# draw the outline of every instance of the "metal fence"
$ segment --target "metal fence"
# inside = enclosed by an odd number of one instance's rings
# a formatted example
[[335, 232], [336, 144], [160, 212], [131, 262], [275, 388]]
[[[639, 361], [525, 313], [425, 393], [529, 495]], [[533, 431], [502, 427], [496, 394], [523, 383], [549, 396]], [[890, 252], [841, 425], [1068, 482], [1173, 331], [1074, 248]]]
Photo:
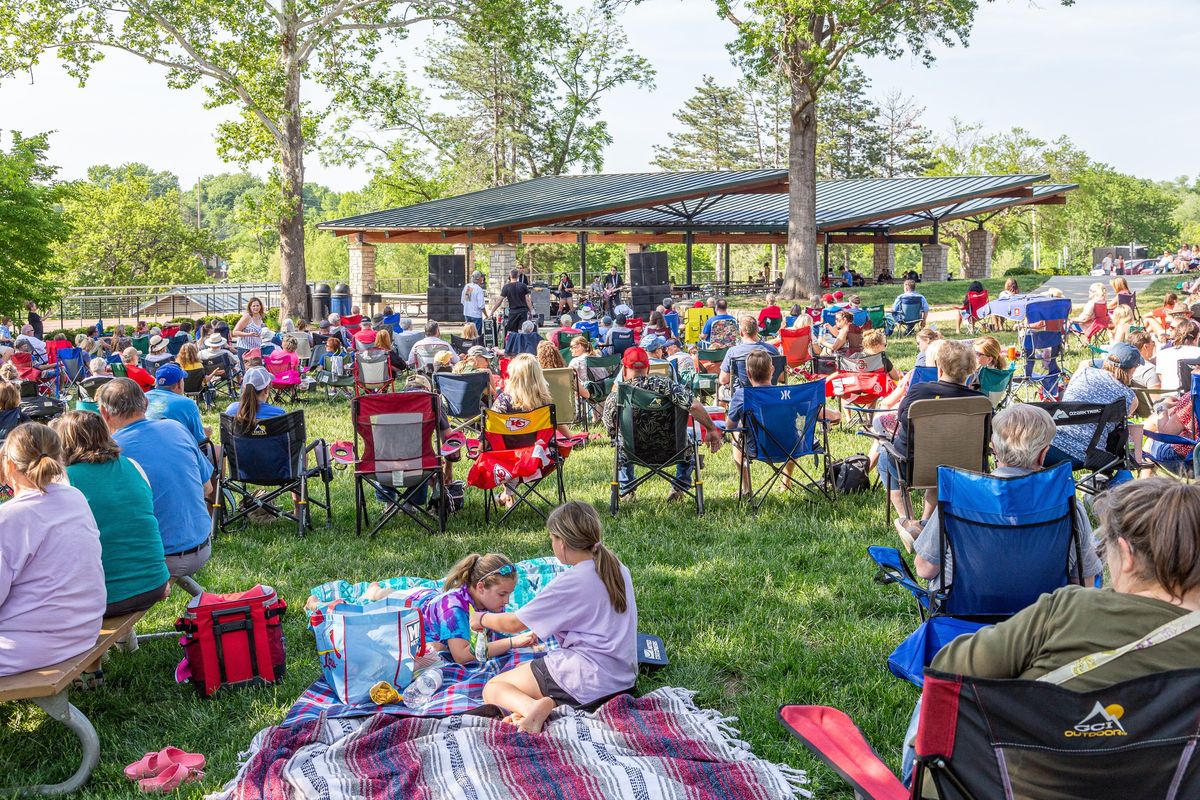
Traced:
[[42, 310], [47, 323], [56, 319], [60, 328], [84, 327], [102, 319], [108, 325], [143, 320], [163, 321], [178, 317], [194, 317], [237, 313], [244, 309], [251, 297], [258, 297], [269, 308], [278, 306], [280, 299], [280, 286], [276, 283], [214, 283], [156, 286], [101, 286], [69, 287], [55, 304]]

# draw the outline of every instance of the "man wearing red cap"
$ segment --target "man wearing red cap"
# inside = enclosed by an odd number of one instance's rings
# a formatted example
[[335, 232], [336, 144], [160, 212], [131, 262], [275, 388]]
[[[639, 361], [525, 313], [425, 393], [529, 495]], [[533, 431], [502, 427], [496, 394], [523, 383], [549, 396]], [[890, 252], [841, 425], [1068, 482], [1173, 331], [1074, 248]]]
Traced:
[[[651, 359], [646, 349], [632, 346], [625, 351], [622, 358], [623, 370], [622, 382], [669, 400], [675, 406], [689, 411], [694, 419], [705, 431], [705, 439], [713, 453], [720, 449], [723, 439], [721, 430], [715, 426], [706, 410], [689, 388], [664, 376], [649, 374]], [[603, 423], [617, 447], [621, 496], [632, 499], [634, 493], [626, 488], [634, 481], [634, 468], [625, 457], [619, 441], [617, 394], [615, 390], [606, 400], [602, 412]], [[668, 502], [676, 501], [691, 487], [694, 464], [687, 462], [676, 463], [674, 485], [667, 498]], [[669, 431], [655, 431], [650, 417], [643, 422], [636, 422], [635, 428], [650, 441], [661, 440]]]

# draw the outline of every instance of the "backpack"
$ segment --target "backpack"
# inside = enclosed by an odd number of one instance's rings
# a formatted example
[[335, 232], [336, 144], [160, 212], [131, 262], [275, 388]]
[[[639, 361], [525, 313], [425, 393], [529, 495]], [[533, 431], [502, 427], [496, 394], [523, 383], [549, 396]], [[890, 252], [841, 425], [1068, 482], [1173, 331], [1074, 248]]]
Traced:
[[868, 491], [870, 487], [870, 470], [868, 457], [864, 454], [858, 453], [841, 460], [834, 462], [830, 465], [830, 479], [836, 492], [840, 494], [858, 493]]
[[286, 663], [282, 625], [286, 604], [271, 587], [258, 585], [248, 591], [224, 595], [205, 592], [189, 601], [184, 616], [177, 619], [174, 627], [183, 634], [180, 641], [186, 655], [177, 669], [177, 680], [190, 679], [201, 697], [209, 698], [221, 687], [243, 687], [278, 683], [284, 678]]

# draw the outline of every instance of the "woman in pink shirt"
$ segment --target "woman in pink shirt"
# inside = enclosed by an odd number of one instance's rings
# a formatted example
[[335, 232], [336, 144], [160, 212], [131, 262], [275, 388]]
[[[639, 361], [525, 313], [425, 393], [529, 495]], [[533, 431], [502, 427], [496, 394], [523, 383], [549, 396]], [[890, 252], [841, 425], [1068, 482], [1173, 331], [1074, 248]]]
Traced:
[[105, 578], [102, 565], [99, 532], [84, 494], [64, 482], [60, 439], [49, 427], [36, 423], [25, 423], [9, 433], [0, 452], [0, 482], [12, 487], [15, 497], [0, 507], [0, 677], [56, 664], [87, 651], [96, 643], [106, 602]]
[[604, 546], [599, 515], [590, 504], [572, 500], [554, 510], [547, 521], [554, 556], [571, 568], [554, 578], [533, 600], [513, 613], [471, 613], [472, 629], [516, 633], [529, 629], [543, 641], [553, 635], [561, 646], [544, 657], [502, 673], [488, 681], [483, 692], [484, 701], [512, 711], [506, 721], [526, 732], [539, 733], [556, 705], [594, 706], [613, 696], [628, 692], [635, 684], [637, 660], [637, 611], [629, 570]]

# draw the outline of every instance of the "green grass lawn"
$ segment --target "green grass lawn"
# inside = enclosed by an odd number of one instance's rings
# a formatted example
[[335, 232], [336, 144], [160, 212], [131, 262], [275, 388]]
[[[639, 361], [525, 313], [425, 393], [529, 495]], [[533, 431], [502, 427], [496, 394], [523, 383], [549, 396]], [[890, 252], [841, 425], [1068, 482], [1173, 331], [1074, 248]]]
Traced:
[[[789, 702], [831, 704], [849, 712], [890, 765], [898, 768], [901, 739], [918, 690], [887, 673], [885, 656], [918, 623], [914, 603], [895, 588], [875, 585], [866, 546], [897, 543], [895, 534], [885, 526], [883, 490], [812, 503], [780, 494], [756, 517], [734, 499], [736, 484], [729, 448], [705, 459], [706, 515], [698, 521], [691, 506], [665, 504], [666, 483], [649, 483], [615, 520], [606, 514], [614, 451], [602, 441], [574, 452], [565, 468], [567, 495], [603, 508], [606, 541], [633, 572], [642, 630], [663, 636], [672, 664], [638, 680], [641, 692], [666, 684], [698, 690], [698, 703], [738, 717], [740, 731], [759, 756], [810, 770], [818, 797], [851, 797], [850, 791], [785, 733], [774, 717], [778, 705]], [[222, 535], [215, 541], [212, 561], [198, 577], [210, 591], [233, 592], [261, 583], [273, 585], [291, 607], [285, 622], [288, 654], [287, 678], [279, 686], [222, 694], [211, 700], [199, 700], [190, 686], [177, 686], [172, 675], [182, 652], [173, 639], [153, 639], [132, 654], [114, 653], [105, 666], [106, 686], [71, 698], [93, 720], [102, 741], [101, 762], [81, 798], [131, 797], [135, 790], [122, 774], [122, 766], [169, 743], [208, 755], [207, 778], [181, 794], [196, 798], [229, 780], [256, 730], [279, 722], [294, 700], [320, 673], [302, 610], [309, 588], [333, 578], [360, 581], [399, 575], [438, 576], [466, 552], [499, 551], [516, 560], [549, 554], [548, 538], [538, 517], [524, 511], [503, 528], [484, 527], [480, 493], [469, 490], [466, 510], [452, 518], [446, 536], [429, 536], [410, 523], [394, 522], [372, 540], [355, 538], [352, 481], [339, 470], [334, 483], [335, 524], [299, 539], [286, 521]], [[30, 703], [0, 705], [0, 783], [61, 781], [75, 768], [78, 752], [72, 735]], [[352, 438], [347, 400], [303, 399], [310, 435], [332, 440]], [[177, 589], [168, 602], [150, 611], [139, 631], [168, 630], [188, 598]], [[836, 458], [867, 450], [867, 439], [835, 429], [831, 447]], [[916, 349], [911, 339], [895, 339], [888, 351], [902, 368], [912, 365]]]

